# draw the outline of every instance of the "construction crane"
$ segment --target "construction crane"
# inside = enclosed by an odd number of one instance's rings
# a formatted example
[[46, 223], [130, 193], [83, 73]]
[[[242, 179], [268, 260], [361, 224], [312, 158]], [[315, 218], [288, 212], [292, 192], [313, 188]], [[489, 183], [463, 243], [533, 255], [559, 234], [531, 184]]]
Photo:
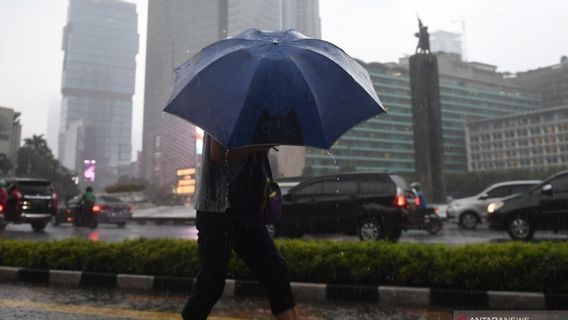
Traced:
[[461, 37], [462, 53], [462, 57], [463, 61], [467, 61], [467, 39], [466, 26], [466, 22], [481, 20], [485, 20], [503, 16], [503, 14], [495, 14], [493, 15], [486, 16], [480, 17], [476, 17], [464, 18], [451, 21], [452, 24], [457, 23], [461, 23]]

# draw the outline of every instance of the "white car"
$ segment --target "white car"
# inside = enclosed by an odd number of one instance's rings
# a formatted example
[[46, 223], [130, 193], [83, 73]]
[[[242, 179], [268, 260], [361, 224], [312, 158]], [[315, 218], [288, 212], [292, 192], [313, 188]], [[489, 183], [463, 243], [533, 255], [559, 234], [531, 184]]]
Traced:
[[477, 195], [470, 197], [458, 199], [451, 201], [447, 209], [448, 218], [456, 218], [460, 227], [467, 229], [475, 229], [481, 222], [485, 220], [486, 210], [489, 204], [511, 195], [523, 192], [537, 185], [541, 181], [535, 180], [520, 180], [518, 181], [510, 181], [494, 184], [490, 186]]

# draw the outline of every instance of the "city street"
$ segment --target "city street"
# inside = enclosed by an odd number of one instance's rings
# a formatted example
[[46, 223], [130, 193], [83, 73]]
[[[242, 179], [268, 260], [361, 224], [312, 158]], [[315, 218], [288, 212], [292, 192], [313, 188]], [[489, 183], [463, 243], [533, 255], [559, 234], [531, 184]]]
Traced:
[[[0, 319], [83, 320], [145, 319], [181, 319], [179, 312], [183, 306], [187, 297], [179, 295], [155, 295], [122, 292], [118, 290], [82, 288], [78, 289], [55, 288], [30, 284], [11, 284], [1, 283], [0, 288]], [[376, 305], [349, 303], [325, 304], [313, 304], [307, 305], [300, 302], [297, 308], [302, 319], [314, 320], [325, 319], [359, 319], [412, 320], [417, 319], [440, 320], [452, 319], [450, 310], [427, 310], [407, 309], [383, 310]], [[270, 313], [267, 302], [263, 299], [257, 298], [243, 298], [233, 299], [223, 298], [215, 307], [209, 319], [216, 320], [259, 319], [271, 319]]]
[[[122, 229], [118, 228], [114, 225], [100, 224], [96, 230], [85, 228], [76, 228], [68, 224], [55, 227], [50, 224], [42, 233], [34, 233], [29, 224], [14, 225], [10, 224], [0, 234], [0, 238], [37, 240], [56, 240], [76, 237], [98, 241], [119, 241], [127, 239], [148, 238], [160, 238], [197, 239], [197, 229], [192, 225], [175, 225], [171, 224], [157, 225], [150, 223], [143, 225], [132, 222]], [[400, 242], [461, 244], [510, 241], [509, 235], [504, 231], [495, 231], [488, 229], [486, 225], [482, 225], [474, 230], [464, 230], [459, 228], [456, 223], [451, 221], [444, 223], [442, 231], [438, 235], [432, 236], [425, 231], [411, 230], [403, 233]], [[560, 241], [568, 239], [568, 234], [563, 231], [557, 233], [541, 231], [537, 231], [535, 235], [535, 241], [550, 240]], [[357, 237], [344, 235], [330, 234], [323, 235], [305, 235], [304, 239], [326, 239], [342, 241], [359, 241]]]

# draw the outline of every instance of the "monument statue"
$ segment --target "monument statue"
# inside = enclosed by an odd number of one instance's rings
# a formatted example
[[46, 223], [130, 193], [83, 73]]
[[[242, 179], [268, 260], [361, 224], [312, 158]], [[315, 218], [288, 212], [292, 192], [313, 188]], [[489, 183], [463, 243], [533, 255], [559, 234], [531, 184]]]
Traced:
[[414, 144], [415, 170], [416, 176], [421, 185], [426, 197], [435, 203], [445, 203], [446, 197], [444, 174], [444, 151], [438, 69], [437, 57], [431, 54], [428, 29], [419, 18], [419, 32], [414, 35], [419, 39], [416, 53], [409, 58], [409, 69], [411, 89]]
[[420, 19], [421, 18], [418, 18], [419, 26], [419, 32], [414, 35], [420, 39], [416, 48], [416, 53], [430, 53], [430, 43], [429, 38], [428, 27], [423, 25], [423, 24]]

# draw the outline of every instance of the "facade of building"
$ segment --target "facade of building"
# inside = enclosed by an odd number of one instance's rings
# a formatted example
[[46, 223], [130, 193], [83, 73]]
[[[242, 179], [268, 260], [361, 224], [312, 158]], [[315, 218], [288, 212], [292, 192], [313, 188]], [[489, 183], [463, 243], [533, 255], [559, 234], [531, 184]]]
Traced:
[[[199, 134], [194, 126], [173, 116], [161, 114], [171, 92], [175, 68], [210, 43], [239, 33], [253, 27], [258, 29], [275, 30], [282, 29], [284, 24], [288, 28], [294, 28], [311, 35], [320, 36], [319, 19], [317, 0], [304, 1], [262, 0], [154, 0], [149, 1], [145, 90], [143, 147], [141, 159], [141, 168], [143, 177], [155, 184], [164, 185], [175, 184], [177, 168], [195, 168], [199, 165], [196, 145], [200, 141]], [[299, 9], [310, 5], [310, 14], [298, 15]], [[317, 23], [306, 21], [317, 18]]]
[[546, 108], [527, 113], [471, 122], [467, 126], [467, 132], [468, 166], [470, 171], [500, 170], [515, 169], [543, 169], [551, 167], [568, 165], [568, 105], [558, 107]]
[[319, 16], [319, 0], [282, 0], [282, 29], [296, 29], [310, 37], [315, 38], [321, 38], [321, 20]]
[[496, 71], [496, 66], [489, 65], [476, 62], [463, 62], [458, 54], [437, 54], [438, 59], [440, 83], [440, 93], [441, 97], [445, 164], [447, 171], [467, 171], [467, 154], [465, 144], [465, 123], [476, 120], [491, 118], [512, 114], [520, 114], [536, 110], [542, 107], [541, 97], [539, 93], [510, 83], [503, 74]]
[[[21, 134], [20, 113], [12, 109], [0, 106], [0, 155], [5, 155], [10, 161], [15, 168], [17, 158], [17, 153], [20, 146]], [[7, 174], [7, 172], [3, 172], [3, 174]]]
[[532, 89], [541, 93], [544, 107], [553, 107], [565, 105], [568, 105], [568, 56], [562, 56], [560, 63], [552, 66], [517, 73], [515, 78], [510, 79], [515, 83]]
[[67, 23], [64, 29], [63, 43], [64, 57], [62, 83], [62, 99], [59, 144], [59, 157], [69, 169], [81, 173], [84, 169], [84, 161], [96, 161], [97, 179], [92, 184], [101, 187], [112, 183], [117, 179], [116, 169], [131, 162], [132, 97], [134, 93], [136, 64], [135, 57], [138, 51], [137, 14], [135, 4], [113, 0], [69, 0]]
[[457, 54], [462, 55], [462, 48], [461, 35], [458, 33], [454, 33], [441, 30], [430, 33], [430, 38], [431, 52], [435, 53], [438, 52], [453, 53]]
[[[330, 151], [333, 158], [325, 151], [307, 148], [305, 160], [308, 171], [319, 172], [333, 172], [338, 169], [364, 171], [378, 171], [400, 173], [414, 173], [414, 150], [410, 85], [407, 59], [401, 59], [401, 63], [361, 63], [369, 72], [377, 92], [388, 112], [357, 126], [340, 138]], [[444, 164], [446, 172], [467, 171], [467, 158], [465, 132], [465, 124], [469, 121], [493, 118], [497, 116], [530, 112], [541, 107], [540, 94], [509, 83], [493, 66], [472, 62], [463, 62], [457, 54], [437, 53], [438, 58], [442, 115], [442, 124], [444, 147]]]

